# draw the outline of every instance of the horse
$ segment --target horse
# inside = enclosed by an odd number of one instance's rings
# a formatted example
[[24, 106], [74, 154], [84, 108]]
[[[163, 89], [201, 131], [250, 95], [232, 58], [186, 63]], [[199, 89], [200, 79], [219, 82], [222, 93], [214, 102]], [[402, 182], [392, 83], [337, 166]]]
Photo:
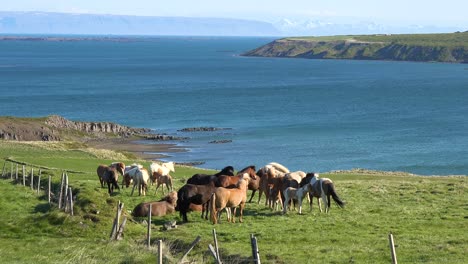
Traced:
[[149, 179], [149, 175], [147, 170], [145, 168], [141, 168], [138, 166], [136, 166], [128, 171], [124, 174], [129, 176], [126, 176], [126, 180], [127, 188], [130, 182], [129, 178], [133, 179], [133, 186], [131, 194], [132, 197], [135, 187], [139, 186], [138, 187], [139, 196], [140, 195], [146, 196], [147, 187], [147, 184]]
[[[345, 202], [342, 201], [337, 194], [333, 183], [331, 179], [325, 178], [319, 178], [319, 175], [316, 173], [308, 173], [301, 183], [303, 185], [308, 185], [309, 191], [309, 195], [311, 199], [310, 204], [310, 210], [312, 210], [312, 197], [321, 198], [325, 206], [325, 212], [327, 213], [329, 212], [331, 200], [330, 197], [331, 196], [337, 205], [342, 208], [345, 206]], [[322, 213], [321, 207], [319, 202], [319, 208]]]
[[248, 202], [249, 203], [251, 203], [254, 196], [257, 191], [259, 191], [259, 197], [258, 204], [259, 202], [263, 191], [261, 188], [262, 178], [266, 177], [265, 171], [261, 167], [256, 173], [256, 178], [254, 181], [253, 179], [249, 181], [248, 190], [250, 190], [252, 191], [251, 196]]
[[236, 186], [239, 180], [243, 177], [244, 173], [247, 173], [251, 179], [256, 179], [256, 171], [255, 166], [251, 165], [243, 169], [236, 174], [236, 176], [233, 176], [221, 175], [216, 178], [215, 183], [216, 186], [219, 187], [231, 188]]
[[125, 173], [125, 169], [126, 167], [124, 163], [122, 162], [114, 162], [110, 164], [109, 167], [113, 167], [114, 168], [123, 176]]
[[175, 212], [175, 208], [177, 201], [177, 192], [173, 191], [166, 196], [162, 199], [156, 202], [147, 202], [141, 203], [136, 206], [132, 212], [132, 216], [137, 217], [144, 217], [148, 216], [149, 208], [151, 205], [151, 216], [163, 216]]
[[220, 187], [216, 188], [215, 192], [211, 195], [210, 206], [210, 216], [213, 224], [217, 224], [220, 213], [223, 209], [226, 209], [228, 216], [228, 221], [235, 223], [235, 208], [239, 206], [239, 222], [243, 223], [243, 210], [245, 206], [248, 183], [251, 178], [248, 173], [243, 173], [241, 178], [238, 182], [236, 188], [228, 188]]
[[198, 205], [202, 205], [202, 213], [201, 217], [203, 218], [205, 213], [205, 218], [207, 218], [207, 209], [208, 203], [210, 199], [211, 194], [215, 191], [215, 186], [213, 181], [212, 181], [205, 185], [190, 184], [186, 184], [178, 190], [178, 194], [177, 207], [184, 222], [188, 222], [187, 212], [190, 212], [190, 205], [193, 204]]
[[[153, 162], [152, 163], [150, 166], [152, 178], [151, 176], [151, 182], [153, 185], [155, 181], [156, 182], [158, 174], [159, 175], [169, 175], [170, 171], [175, 172], [174, 163], [175, 162], [167, 162], [160, 164]], [[155, 177], [155, 171], [157, 173], [156, 176]]]
[[259, 189], [259, 196], [257, 204], [258, 203], [259, 205], [261, 198], [262, 194], [264, 193], [266, 197], [265, 206], [267, 206], [269, 202], [270, 198], [270, 192], [271, 187], [269, 182], [268, 181], [272, 178], [283, 176], [284, 176], [284, 174], [291, 172], [286, 167], [276, 162], [271, 162], [261, 168], [257, 171], [257, 175], [260, 176], [258, 191]]
[[[166, 185], [166, 187], [168, 191], [172, 191], [173, 189], [173, 182], [172, 178], [169, 174], [165, 175], [162, 175], [157, 172], [153, 172], [153, 177], [156, 179], [157, 185], [155, 192], [156, 195], [158, 188], [162, 185]], [[164, 187], [162, 187], [162, 192], [164, 196]]]
[[117, 171], [122, 173], [123, 176], [123, 171], [121, 168], [121, 164], [123, 165], [123, 163], [122, 163], [113, 163], [108, 166], [102, 164], [97, 167], [97, 173], [99, 180], [101, 184], [101, 187], [104, 188], [104, 183], [108, 183], [102, 178], [103, 176], [105, 171], [110, 167], [116, 169]]
[[[106, 166], [102, 175], [102, 181], [105, 182], [106, 182], [108, 187], [108, 191], [110, 195], [113, 193], [114, 189], [114, 187], [120, 190], [120, 189], [117, 182], [118, 182], [118, 174], [116, 169], [112, 167], [108, 167]], [[102, 186], [102, 182], [101, 181], [101, 184]]]
[[284, 203], [283, 212], [281, 213], [285, 214], [290, 200], [296, 199], [298, 201], [299, 213], [300, 214], [302, 214], [302, 200], [309, 190], [309, 185], [305, 185], [305, 186], [298, 188], [291, 187], [287, 187], [283, 192], [285, 198]]
[[226, 167], [221, 170], [221, 171], [217, 173], [212, 175], [202, 174], [195, 174], [190, 178], [187, 180], [187, 184], [205, 185], [214, 180], [219, 176], [222, 175], [234, 176], [234, 168], [231, 166], [226, 166]]

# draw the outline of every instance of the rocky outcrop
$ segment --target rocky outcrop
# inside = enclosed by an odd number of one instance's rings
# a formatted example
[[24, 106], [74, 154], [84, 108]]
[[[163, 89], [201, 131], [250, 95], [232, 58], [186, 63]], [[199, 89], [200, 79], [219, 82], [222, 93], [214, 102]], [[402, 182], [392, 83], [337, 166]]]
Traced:
[[149, 133], [150, 131], [149, 129], [137, 128], [133, 128], [125, 126], [110, 122], [89, 122], [71, 121], [62, 117], [57, 115], [53, 115], [48, 117], [45, 122], [48, 126], [60, 129], [67, 129], [76, 130], [87, 133], [91, 133], [95, 134], [102, 133], [108, 133], [117, 135], [122, 136], [128, 136], [140, 134]]
[[177, 131], [184, 132], [203, 132], [212, 131], [225, 130], [229, 130], [233, 128], [226, 128], [208, 127], [191, 127], [189, 128], [184, 128]]
[[[325, 38], [291, 38], [279, 39], [241, 55], [245, 56], [270, 57], [305, 58], [314, 59], [345, 59], [368, 60], [383, 60], [404, 61], [468, 63], [468, 33], [453, 33], [451, 34], [404, 35], [399, 36], [397, 35], [381, 36], [331, 37], [329, 41]], [[373, 39], [376, 41], [370, 41], [367, 39]], [[451, 39], [457, 40], [451, 43]]]

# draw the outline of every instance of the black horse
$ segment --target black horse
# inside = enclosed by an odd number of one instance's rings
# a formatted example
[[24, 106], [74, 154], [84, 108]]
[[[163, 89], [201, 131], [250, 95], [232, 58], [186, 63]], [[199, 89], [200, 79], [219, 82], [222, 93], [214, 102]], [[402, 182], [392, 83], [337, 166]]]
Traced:
[[108, 191], [110, 195], [113, 193], [114, 189], [114, 187], [120, 190], [120, 189], [117, 182], [118, 182], [118, 173], [116, 169], [112, 167], [107, 167], [104, 172], [102, 178], [104, 183], [105, 182], [106, 182], [108, 186]]
[[216, 188], [213, 181], [212, 181], [205, 185], [187, 184], [183, 186], [178, 190], [178, 194], [177, 205], [176, 210], [178, 210], [184, 222], [188, 222], [187, 216], [187, 212], [191, 212], [190, 204], [202, 205], [202, 219], [205, 212], [205, 217], [207, 220], [208, 207], [208, 203], [211, 197], [211, 195], [215, 190]]
[[187, 180], [187, 184], [204, 185], [205, 185], [216, 179], [221, 175], [234, 176], [234, 168], [231, 166], [227, 166], [217, 173], [212, 175], [202, 174], [196, 174]]

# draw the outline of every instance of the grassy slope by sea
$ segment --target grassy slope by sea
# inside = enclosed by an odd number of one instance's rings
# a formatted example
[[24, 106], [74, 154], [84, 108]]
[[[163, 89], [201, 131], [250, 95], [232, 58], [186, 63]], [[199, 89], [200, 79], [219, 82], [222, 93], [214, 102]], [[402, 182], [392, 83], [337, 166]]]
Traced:
[[[306, 205], [303, 216], [291, 211], [286, 216], [272, 211], [261, 204], [246, 204], [244, 223], [231, 224], [224, 222], [215, 226], [201, 219], [199, 213], [190, 213], [189, 218], [190, 222], [170, 231], [160, 231], [159, 227], [167, 220], [180, 220], [178, 214], [153, 219], [152, 242], [162, 238], [170, 247], [172, 256], [167, 259], [168, 263], [175, 263], [198, 234], [203, 238], [188, 257], [198, 263], [213, 261], [206, 249], [212, 241], [211, 230], [216, 228], [224, 263], [243, 263], [238, 260], [249, 258], [250, 252], [249, 234], [257, 235], [262, 263], [390, 263], [390, 257], [387, 236], [392, 231], [396, 240], [398, 260], [402, 263], [466, 263], [468, 218], [467, 189], [466, 177], [438, 177], [404, 176], [393, 174], [366, 174], [340, 173], [321, 175], [333, 179], [338, 193], [347, 203], [346, 208], [340, 209], [333, 203], [330, 214], [318, 213], [316, 205], [311, 213]], [[113, 217], [118, 200], [125, 204], [125, 215], [129, 216], [129, 211], [140, 202], [159, 199], [162, 193], [155, 195], [153, 185], [146, 197], [130, 196], [130, 189], [124, 189], [110, 197], [99, 185], [95, 170], [98, 164], [107, 164], [117, 159], [121, 160], [122, 154], [111, 152], [104, 156], [88, 149], [82, 150], [79, 145], [64, 142], [24, 143], [0, 141], [0, 157], [7, 157], [32, 164], [84, 172], [84, 174], [70, 173], [70, 184], [76, 192], [75, 216], [69, 216], [48, 205], [43, 193], [37, 195], [27, 187], [15, 184], [8, 177], [0, 180], [0, 207], [2, 211], [0, 215], [0, 263], [145, 263], [155, 261], [156, 249], [147, 250], [144, 245], [146, 226], [138, 221], [128, 221], [123, 241], [108, 242]], [[178, 167], [173, 175], [176, 189], [180, 188], [188, 177], [201, 170], [188, 167]], [[52, 175], [55, 186], [59, 183], [60, 171], [46, 170], [43, 175]], [[141, 162], [147, 167], [147, 162], [136, 160], [122, 160], [126, 163]]]
[[434, 34], [412, 34], [390, 35], [351, 35], [316, 37], [293, 37], [280, 39], [243, 54], [247, 56], [280, 57], [316, 58], [331, 59], [356, 59], [379, 60], [418, 61], [450, 62], [461, 63], [468, 63], [468, 32], [460, 32], [458, 33]]

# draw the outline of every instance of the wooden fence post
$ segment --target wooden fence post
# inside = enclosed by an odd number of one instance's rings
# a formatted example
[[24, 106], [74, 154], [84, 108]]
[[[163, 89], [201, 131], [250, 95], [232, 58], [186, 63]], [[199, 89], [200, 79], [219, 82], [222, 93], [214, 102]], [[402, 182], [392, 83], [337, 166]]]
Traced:
[[391, 232], [388, 237], [389, 237], [390, 248], [391, 252], [392, 260], [392, 264], [397, 264], [397, 258], [395, 249], [393, 236]]
[[40, 190], [41, 176], [41, 170], [39, 170], [38, 180], [37, 189], [37, 194], [39, 195]]
[[10, 178], [12, 181], [13, 177], [13, 163], [10, 163]]
[[69, 201], [69, 207], [70, 215], [72, 216], [74, 215], [73, 206], [73, 196], [72, 189], [73, 188], [69, 187], [69, 193], [68, 191]]
[[259, 254], [257, 240], [256, 238], [252, 233], [250, 237], [251, 238], [252, 254], [254, 262], [254, 263], [259, 264], [261, 263]]
[[110, 240], [114, 240], [116, 238], [117, 230], [119, 226], [119, 222], [120, 216], [124, 206], [124, 203], [121, 203], [119, 199], [118, 204], [116, 216], [114, 220], [114, 221], [110, 237]]
[[18, 181], [18, 164], [16, 164], [16, 171], [15, 176], [15, 180]]
[[22, 165], [22, 170], [23, 174], [22, 172], [23, 182], [23, 186], [27, 185], [26, 184], [25, 177], [26, 172], [25, 169], [25, 165]]
[[34, 178], [34, 170], [32, 166], [31, 168], [31, 179], [30, 184], [31, 190], [34, 190], [34, 184], [33, 186]]
[[65, 178], [64, 189], [63, 204], [62, 204], [65, 212], [66, 210], [67, 212], [68, 202], [67, 203], [68, 196], [68, 176], [66, 172], [65, 173]]
[[48, 203], [51, 204], [51, 177], [49, 174], [48, 183], [48, 190], [47, 188], [48, 192]]
[[127, 217], [124, 217], [122, 222], [120, 226], [119, 227], [116, 237], [116, 240], [121, 240], [122, 238], [125, 226], [126, 225]]
[[162, 242], [163, 244], [162, 240], [158, 240], [158, 264], [162, 264], [163, 263], [162, 259], [163, 261], [162, 250]]
[[147, 245], [148, 249], [150, 247], [151, 233], [151, 219], [152, 207], [150, 203], [148, 214], [148, 218], [147, 235]]
[[60, 190], [58, 204], [58, 208], [61, 209], [62, 205], [63, 194], [63, 190], [65, 178], [65, 174], [66, 173], [62, 172], [62, 177], [61, 181]]
[[3, 179], [4, 175], [6, 164], [7, 161], [5, 159], [3, 166], [1, 178], [2, 177]]
[[221, 263], [221, 259], [219, 253], [219, 249], [218, 244], [217, 237], [215, 229], [213, 229], [213, 236], [215, 248], [215, 252], [217, 257], [217, 263], [219, 264]]
[[184, 260], [189, 253], [201, 239], [200, 235], [199, 237], [198, 235], [197, 237], [192, 243], [188, 249], [179, 262], [179, 264], [181, 264], [185, 261]]

